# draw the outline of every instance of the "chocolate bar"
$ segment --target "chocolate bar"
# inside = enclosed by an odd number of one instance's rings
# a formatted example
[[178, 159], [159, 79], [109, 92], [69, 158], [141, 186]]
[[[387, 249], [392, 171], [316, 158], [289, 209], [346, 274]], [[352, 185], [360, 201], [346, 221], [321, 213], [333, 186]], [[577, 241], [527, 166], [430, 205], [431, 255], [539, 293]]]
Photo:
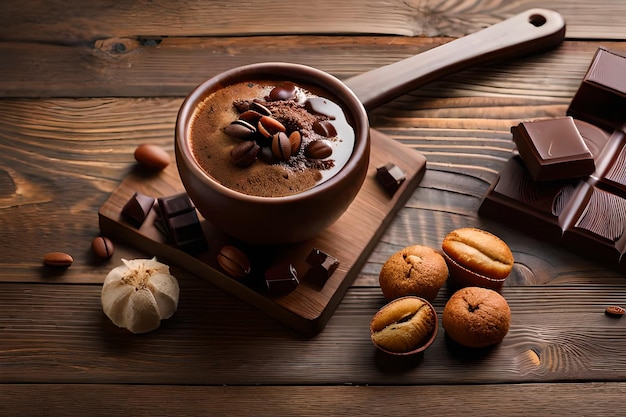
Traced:
[[172, 196], [158, 198], [159, 220], [164, 228], [169, 241], [174, 246], [186, 252], [193, 253], [198, 253], [207, 249], [208, 246], [197, 215], [196, 210], [186, 193], [182, 193]]
[[511, 132], [519, 153], [532, 179], [536, 181], [554, 180], [588, 176], [595, 170], [595, 166], [593, 157], [577, 127], [574, 119], [570, 116], [519, 123], [518, 126], [511, 127]]
[[623, 129], [626, 122], [626, 82], [626, 55], [600, 47], [596, 53], [566, 113], [578, 119], [584, 120], [602, 128], [610, 130], [617, 129]]
[[[545, 163], [531, 157], [520, 157], [527, 143], [522, 143], [520, 154], [512, 157], [503, 168], [485, 196], [478, 211], [479, 215], [506, 222], [527, 232], [604, 262], [626, 272], [626, 135], [624, 131], [626, 115], [623, 110], [626, 105], [626, 57], [600, 48], [595, 55], [592, 63], [568, 109], [568, 113], [592, 156], [595, 169], [590, 175], [580, 177], [577, 173], [568, 172], [570, 177], [556, 180], [536, 181], [537, 176], [532, 174], [533, 163]], [[543, 146], [561, 132], [557, 129], [541, 133], [531, 132], [534, 139], [540, 136], [545, 136], [539, 146]], [[578, 154], [582, 147], [575, 145], [572, 150], [565, 149], [566, 153]], [[519, 135], [524, 134], [512, 128], [513, 133]]]
[[589, 148], [595, 150], [594, 158], [596, 169], [590, 176], [583, 178], [573, 178], [554, 181], [534, 181], [519, 155], [510, 159], [501, 171], [484, 198], [478, 212], [482, 216], [496, 219], [521, 228], [527, 232], [590, 256], [599, 260], [604, 260], [617, 267], [626, 269], [626, 178], [626, 142], [624, 132], [618, 130], [609, 135], [601, 129], [589, 129], [586, 133], [595, 132], [590, 141], [583, 136]]

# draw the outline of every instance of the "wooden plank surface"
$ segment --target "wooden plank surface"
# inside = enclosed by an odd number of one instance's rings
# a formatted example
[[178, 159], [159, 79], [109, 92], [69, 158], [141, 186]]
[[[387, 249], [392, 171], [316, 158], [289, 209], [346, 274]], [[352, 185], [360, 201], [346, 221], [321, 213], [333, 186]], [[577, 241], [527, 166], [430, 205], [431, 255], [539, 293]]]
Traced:
[[55, 3], [43, 0], [24, 0], [19, 2], [5, 1], [0, 4], [0, 39], [23, 41], [46, 40], [61, 44], [86, 42], [118, 36], [211, 36], [276, 34], [384, 34], [433, 37], [442, 36], [458, 37], [473, 32], [530, 8], [544, 8], [559, 11], [567, 19], [569, 38], [622, 39], [626, 37], [626, 31], [621, 18], [626, 8], [625, 1], [600, 0], [590, 3], [584, 0], [498, 0], [486, 2], [470, 0], [441, 1], [437, 0], [389, 1], [368, 0], [338, 3], [332, 0], [302, 1], [276, 0], [260, 0], [243, 5], [237, 2], [196, 0], [190, 1], [149, 2], [102, 0], [91, 2], [72, 1], [64, 2], [62, 7]]
[[[559, 383], [554, 384], [490, 385], [469, 385], [460, 389], [456, 386], [349, 386], [329, 387], [309, 386], [229, 387], [200, 386], [82, 385], [6, 385], [0, 393], [0, 400], [7, 410], [24, 410], [34, 415], [48, 415], [108, 417], [113, 409], [120, 414], [142, 417], [185, 415], [209, 415], [215, 417], [241, 415], [284, 417], [300, 416], [373, 415], [404, 415], [417, 407], [426, 415], [460, 415], [459, 410], [466, 414], [490, 417], [539, 415], [560, 417], [564, 415], [595, 416], [606, 415], [607, 410], [621, 410], [626, 392], [626, 383]], [[498, 402], [494, 405], [494, 392], [497, 393]]]
[[[597, 263], [475, 215], [483, 194], [513, 150], [509, 127], [523, 120], [563, 115], [599, 45], [626, 52], [626, 1], [551, 0], [547, 1], [391, 1], [303, 2], [143, 1], [51, 2], [28, 0], [0, 2], [0, 415], [110, 415], [112, 410], [135, 415], [347, 415], [424, 413], [431, 415], [608, 415], [621, 409], [626, 385], [625, 320], [604, 316], [606, 305], [626, 305], [626, 276]], [[560, 48], [538, 55], [468, 70], [413, 91], [369, 113], [372, 127], [428, 157], [428, 169], [421, 183], [390, 224], [322, 333], [307, 339], [231, 295], [178, 267], [172, 268], [182, 285], [179, 311], [156, 332], [136, 337], [116, 328], [102, 313], [99, 298], [104, 275], [123, 258], [146, 255], [121, 241], [111, 261], [96, 260], [88, 246], [99, 232], [97, 210], [134, 166], [132, 152], [140, 143], [156, 143], [173, 152], [173, 125], [182, 99], [197, 83], [225, 69], [250, 62], [281, 60], [314, 65], [343, 79], [413, 55], [534, 6], [560, 10], [567, 22], [567, 40]], [[469, 352], [448, 341], [442, 328], [434, 345], [423, 355], [398, 362], [378, 353], [369, 340], [368, 322], [384, 301], [378, 285], [378, 273], [384, 261], [399, 248], [416, 243], [437, 247], [449, 229], [477, 226], [495, 232], [510, 245], [517, 263], [502, 292], [512, 307], [512, 328], [502, 344], [491, 349]], [[51, 249], [74, 254], [75, 263], [63, 272], [43, 267], [40, 258]], [[434, 303], [440, 314], [449, 292], [442, 290]], [[296, 11], [306, 19], [286, 18]]]
[[[0, 97], [184, 97], [201, 82], [227, 69], [256, 62], [283, 61], [304, 64], [319, 68], [343, 79], [407, 58], [450, 41], [450, 38], [282, 36], [278, 37], [263, 36], [259, 37], [193, 38], [163, 38], [158, 44], [141, 43], [129, 38], [118, 39], [107, 43], [64, 45], [44, 43], [0, 42], [0, 75]], [[491, 86], [493, 93], [515, 94], [516, 90], [505, 90], [510, 87], [521, 88], [526, 85], [533, 86], [536, 91], [529, 92], [530, 97], [550, 94], [557, 97], [570, 97], [580, 81], [597, 47], [601, 45], [618, 50], [626, 49], [623, 44], [607, 41], [588, 43], [568, 41], [555, 50], [529, 58], [511, 60], [466, 72], [477, 79], [459, 92], [478, 93], [482, 83], [498, 83]], [[463, 84], [463, 78], [456, 85]]]
[[[0, 283], [0, 316], [2, 320], [2, 345], [6, 347], [0, 356], [0, 383], [92, 384], [235, 385], [446, 385], [573, 381], [624, 381], [626, 377], [626, 349], [623, 343], [626, 333], [624, 321], [604, 315], [605, 306], [626, 303], [626, 288], [623, 277], [610, 284], [531, 286], [506, 287], [502, 292], [511, 307], [512, 319], [509, 333], [501, 344], [493, 348], [466, 350], [448, 340], [442, 327], [432, 346], [422, 355], [400, 359], [382, 354], [370, 342], [369, 323], [373, 315], [385, 302], [378, 287], [351, 288], [323, 332], [312, 338], [305, 338], [238, 299], [200, 279], [183, 274], [176, 268], [180, 276], [181, 298], [178, 311], [155, 332], [136, 336], [113, 325], [102, 312], [100, 301], [100, 285], [61, 285]], [[433, 302], [440, 316], [448, 294], [444, 289]]]

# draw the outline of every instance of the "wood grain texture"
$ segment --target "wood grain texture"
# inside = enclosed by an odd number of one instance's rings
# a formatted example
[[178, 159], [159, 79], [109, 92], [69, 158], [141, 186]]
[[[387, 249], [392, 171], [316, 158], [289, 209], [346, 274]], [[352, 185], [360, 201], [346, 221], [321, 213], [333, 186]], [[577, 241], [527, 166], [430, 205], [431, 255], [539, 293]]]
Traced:
[[[403, 415], [417, 407], [426, 415], [459, 415], [459, 409], [466, 415], [524, 417], [530, 415], [553, 416], [574, 415], [591, 416], [606, 415], [606, 410], [621, 410], [626, 392], [626, 383], [554, 383], [550, 384], [495, 385], [468, 385], [460, 389], [456, 386], [346, 386], [333, 387], [307, 386], [264, 386], [260, 387], [240, 386], [198, 386], [92, 385], [34, 384], [4, 385], [0, 397], [4, 410], [25, 412], [35, 415], [74, 417], [89, 415], [95, 417], [110, 417], [112, 407], [117, 413], [141, 417], [153, 417], [183, 415], [209, 415], [215, 417], [245, 415], [282, 417], [303, 416]], [[494, 405], [494, 393], [497, 393], [498, 403]]]
[[27, 0], [19, 2], [3, 2], [0, 8], [0, 39], [22, 41], [50, 41], [60, 44], [72, 44], [116, 37], [151, 36], [216, 36], [272, 34], [386, 34], [429, 37], [446, 36], [458, 37], [473, 32], [530, 8], [539, 7], [559, 11], [568, 22], [568, 36], [573, 38], [620, 39], [626, 37], [626, 31], [620, 17], [626, 10], [624, 1], [601, 0], [589, 3], [582, 0], [514, 1], [499, 0], [486, 2], [470, 0], [439, 1], [435, 0], [385, 1], [370, 0], [338, 3], [330, 0], [307, 1], [263, 0], [247, 3], [223, 1], [204, 2], [200, 0], [188, 1], [155, 2], [126, 0], [122, 1], [101, 0], [87, 3], [78, 1], [64, 2], [63, 6], [40, 0]]
[[[612, 285], [558, 285], [538, 287], [507, 287], [502, 291], [512, 311], [511, 329], [502, 343], [492, 348], [467, 350], [449, 341], [442, 327], [433, 345], [422, 355], [400, 359], [379, 353], [370, 341], [369, 321], [385, 301], [378, 287], [351, 288], [323, 332], [312, 338], [303, 338], [249, 305], [197, 278], [183, 275], [180, 279], [181, 297], [178, 311], [155, 332], [137, 336], [115, 327], [102, 312], [100, 301], [100, 285], [0, 284], [0, 323], [4, 348], [0, 350], [0, 383], [95, 383], [189, 385], [420, 385], [578, 381], [623, 381], [626, 376], [626, 350], [620, 342], [626, 335], [622, 319], [609, 318], [603, 313], [607, 305], [626, 304], [626, 291], [623, 278]], [[449, 295], [444, 287], [433, 303], [440, 316]]]
[[[122, 39], [106, 44], [89, 44], [65, 45], [11, 42], [0, 42], [0, 75], [0, 97], [146, 97], [165, 96], [184, 97], [197, 85], [220, 72], [242, 65], [258, 62], [281, 61], [298, 63], [316, 67], [344, 79], [396, 62], [449, 42], [449, 38], [296, 36], [259, 37], [196, 38], [164, 38], [157, 44], [143, 44], [131, 39]], [[555, 50], [524, 59], [511, 59], [501, 64], [485, 66], [470, 70], [475, 83], [491, 82], [492, 95], [509, 88], [508, 94], [515, 94], [520, 82], [535, 87], [525, 98], [544, 95], [549, 91], [561, 98], [563, 86], [575, 90], [597, 48], [601, 45], [619, 50], [626, 49], [621, 43], [605, 41], [585, 43], [569, 41]], [[471, 92], [475, 87], [471, 84], [456, 93]], [[116, 49], [118, 44], [126, 45], [123, 51]], [[448, 79], [457, 80], [456, 74]], [[549, 89], [544, 94], [542, 88]]]
[[[98, 416], [119, 413], [134, 415], [409, 415], [610, 415], [620, 412], [626, 388], [625, 319], [611, 319], [603, 313], [607, 305], [626, 305], [626, 277], [591, 259], [587, 259], [476, 215], [482, 197], [513, 149], [509, 128], [520, 121], [563, 115], [599, 45], [626, 52], [625, 0], [476, 1], [472, 0], [267, 2], [103, 0], [90, 2], [0, 1], [0, 415]], [[252, 62], [279, 60], [313, 65], [344, 79], [417, 54], [534, 6], [561, 11], [567, 22], [567, 42], [547, 53], [467, 70], [412, 91], [369, 113], [372, 127], [428, 157], [428, 169], [420, 184], [389, 225], [323, 332], [307, 339], [230, 294], [174, 265], [182, 290], [178, 312], [155, 332], [136, 336], [115, 327], [100, 310], [100, 289], [106, 273], [123, 258], [151, 256], [119, 241], [113, 259], [101, 262], [90, 253], [90, 241], [99, 233], [97, 212], [122, 179], [135, 169], [132, 153], [140, 143], [155, 143], [173, 152], [173, 125], [182, 99], [196, 84], [225, 69]], [[368, 337], [369, 319], [385, 302], [378, 286], [378, 272], [387, 258], [402, 247], [417, 243], [437, 247], [450, 229], [468, 226], [484, 228], [503, 238], [512, 248], [517, 263], [503, 290], [513, 312], [511, 330], [500, 346], [478, 351], [463, 350], [446, 339], [443, 328], [426, 354], [399, 362], [377, 352]], [[75, 263], [66, 270], [43, 268], [42, 255], [52, 249], [74, 254]], [[440, 314], [450, 293], [445, 287], [433, 303]]]

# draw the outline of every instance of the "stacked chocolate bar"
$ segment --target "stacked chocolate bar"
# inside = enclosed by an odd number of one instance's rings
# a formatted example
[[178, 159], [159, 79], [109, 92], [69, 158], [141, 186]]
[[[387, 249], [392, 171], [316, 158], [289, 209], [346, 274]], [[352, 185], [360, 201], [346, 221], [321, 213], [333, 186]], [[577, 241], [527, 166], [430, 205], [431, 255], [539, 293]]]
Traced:
[[564, 117], [526, 122], [510, 128], [519, 153], [506, 163], [484, 198], [479, 209], [479, 215], [495, 219], [615, 266], [626, 271], [626, 144], [626, 54], [599, 48], [588, 70]]

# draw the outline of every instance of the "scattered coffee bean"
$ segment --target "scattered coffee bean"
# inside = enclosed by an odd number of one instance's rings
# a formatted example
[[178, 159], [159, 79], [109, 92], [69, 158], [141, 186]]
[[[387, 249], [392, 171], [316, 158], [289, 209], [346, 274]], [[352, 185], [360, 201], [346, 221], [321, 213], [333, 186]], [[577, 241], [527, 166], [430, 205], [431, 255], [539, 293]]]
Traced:
[[238, 119], [234, 121], [224, 128], [224, 133], [232, 137], [242, 140], [250, 140], [256, 133], [256, 128], [251, 124], [247, 121]]
[[406, 180], [406, 175], [402, 169], [392, 163], [388, 163], [381, 167], [377, 168], [377, 178], [379, 182], [385, 190], [389, 195], [393, 195], [404, 181]]
[[315, 159], [323, 159], [329, 157], [332, 153], [332, 146], [324, 140], [317, 140], [308, 144], [305, 150], [305, 154], [308, 158]]
[[255, 101], [252, 101], [249, 106], [249, 110], [252, 110], [265, 116], [270, 116], [273, 114], [272, 113], [268, 108], [261, 104]]
[[239, 120], [245, 121], [246, 122], [253, 126], [253, 127], [257, 125], [258, 122], [263, 115], [263, 114], [253, 110], [247, 110], [239, 115]]
[[134, 152], [134, 157], [138, 163], [149, 169], [161, 170], [168, 166], [170, 162], [170, 156], [164, 149], [159, 146], [151, 144], [143, 144], [138, 146]]
[[253, 141], [245, 141], [239, 143], [234, 146], [231, 152], [231, 157], [235, 165], [243, 167], [251, 165], [257, 158], [260, 148], [258, 144]]
[[291, 154], [292, 147], [288, 136], [283, 132], [279, 132], [273, 135], [271, 149], [272, 147], [272, 152], [275, 158], [281, 161], [285, 161], [290, 158]]
[[275, 119], [271, 117], [267, 116], [263, 116], [259, 121], [257, 127], [260, 134], [266, 138], [272, 138], [276, 133], [281, 132], [286, 132], [286, 128], [282, 123]]
[[335, 128], [331, 122], [327, 120], [320, 120], [322, 121], [317, 121], [313, 123], [312, 128], [314, 132], [322, 136], [329, 137], [337, 137], [337, 132]]
[[96, 236], [92, 241], [91, 247], [94, 254], [100, 258], [105, 259], [109, 259], [113, 255], [114, 247], [111, 241], [107, 238], [103, 236]]
[[72, 256], [66, 253], [60, 252], [49, 252], [44, 255], [43, 260], [44, 264], [48, 266], [61, 267], [68, 267], [72, 264], [74, 260]]
[[242, 278], [248, 275], [251, 270], [250, 261], [244, 252], [234, 246], [226, 245], [221, 248], [217, 256], [217, 261], [220, 267], [230, 276], [234, 278]]
[[610, 306], [606, 308], [605, 313], [607, 315], [613, 317], [620, 317], [626, 314], [626, 309], [622, 308], [624, 307], [613, 305], [615, 306]]
[[298, 131], [293, 131], [289, 136], [288, 138], [291, 145], [291, 155], [295, 155], [299, 152], [301, 145], [302, 140], [301, 139], [301, 133]]

